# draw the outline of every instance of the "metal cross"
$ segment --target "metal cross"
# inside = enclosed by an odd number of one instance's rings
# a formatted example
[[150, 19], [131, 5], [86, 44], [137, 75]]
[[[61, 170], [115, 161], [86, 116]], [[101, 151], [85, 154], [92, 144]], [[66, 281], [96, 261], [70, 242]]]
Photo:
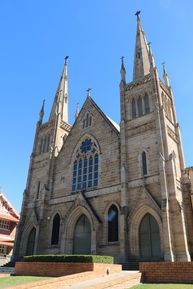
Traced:
[[138, 11], [134, 14], [138, 17], [136, 18], [139, 18], [139, 16], [141, 12], [142, 11]]

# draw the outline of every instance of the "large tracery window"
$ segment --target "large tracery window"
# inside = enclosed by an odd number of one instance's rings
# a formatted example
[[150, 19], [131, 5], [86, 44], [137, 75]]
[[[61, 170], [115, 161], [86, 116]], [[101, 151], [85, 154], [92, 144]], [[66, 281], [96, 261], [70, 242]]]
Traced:
[[99, 160], [98, 149], [96, 143], [92, 141], [93, 140], [87, 138], [82, 142], [80, 147], [77, 151], [76, 154], [76, 158], [73, 164], [72, 181], [72, 190], [73, 192], [95, 188], [98, 186], [98, 170]]

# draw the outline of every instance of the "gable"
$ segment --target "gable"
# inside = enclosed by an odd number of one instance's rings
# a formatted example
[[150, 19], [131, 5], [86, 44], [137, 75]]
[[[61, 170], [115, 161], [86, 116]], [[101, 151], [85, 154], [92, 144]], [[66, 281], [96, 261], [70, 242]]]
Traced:
[[85, 140], [91, 140], [95, 146], [99, 155], [100, 165], [99, 173], [100, 177], [100, 187], [105, 187], [114, 185], [120, 182], [120, 134], [115, 125], [100, 109], [92, 99], [88, 96], [69, 134], [66, 139], [60, 152], [56, 160], [56, 164], [55, 189], [58, 190], [57, 196], [64, 194], [64, 190], [66, 190], [66, 194], [71, 192], [71, 188], [73, 163], [78, 151]]

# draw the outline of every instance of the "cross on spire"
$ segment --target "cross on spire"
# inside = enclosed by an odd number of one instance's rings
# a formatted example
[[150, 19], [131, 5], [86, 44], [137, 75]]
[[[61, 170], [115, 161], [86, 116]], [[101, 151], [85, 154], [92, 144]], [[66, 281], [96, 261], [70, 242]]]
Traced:
[[67, 65], [67, 61], [69, 57], [70, 56], [66, 56], [65, 59], [65, 65]]
[[91, 88], [89, 88], [85, 91], [87, 92], [87, 97], [90, 97], [91, 95], [90, 90], [91, 92]]
[[141, 11], [137, 11], [135, 14], [136, 17], [137, 15], [137, 20], [140, 20], [140, 15]]

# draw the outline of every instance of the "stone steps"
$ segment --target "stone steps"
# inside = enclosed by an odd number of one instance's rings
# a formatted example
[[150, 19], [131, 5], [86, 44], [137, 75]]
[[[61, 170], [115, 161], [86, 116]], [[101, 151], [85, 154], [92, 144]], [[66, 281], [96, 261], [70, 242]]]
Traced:
[[14, 274], [14, 267], [0, 267], [0, 274]]
[[126, 263], [123, 263], [122, 266], [122, 270], [128, 270], [126, 271], [130, 270], [128, 271], [132, 270], [137, 271], [139, 270], [139, 261], [133, 260], [130, 261]]

